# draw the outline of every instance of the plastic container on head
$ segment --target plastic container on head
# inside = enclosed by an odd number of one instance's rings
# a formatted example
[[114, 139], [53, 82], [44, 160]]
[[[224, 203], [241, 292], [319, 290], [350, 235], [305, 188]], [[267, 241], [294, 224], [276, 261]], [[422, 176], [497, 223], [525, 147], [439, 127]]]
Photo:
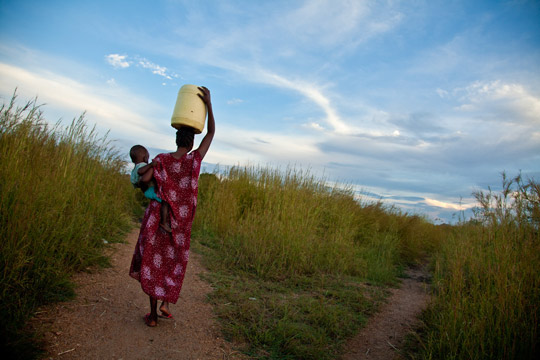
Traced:
[[171, 126], [177, 129], [181, 127], [186, 126], [193, 128], [195, 133], [199, 134], [203, 131], [207, 113], [206, 105], [197, 94], [203, 94], [196, 85], [186, 84], [181, 87], [178, 93], [177, 99], [171, 119]]

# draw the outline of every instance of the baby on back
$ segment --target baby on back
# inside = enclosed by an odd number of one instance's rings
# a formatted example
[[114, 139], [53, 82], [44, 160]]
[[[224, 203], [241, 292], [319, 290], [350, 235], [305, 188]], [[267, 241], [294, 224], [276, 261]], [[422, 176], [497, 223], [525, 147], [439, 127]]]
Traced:
[[146, 198], [157, 201], [161, 203], [161, 216], [160, 227], [164, 230], [170, 233], [172, 231], [170, 227], [167, 223], [167, 221], [169, 210], [169, 204], [168, 204], [156, 195], [155, 190], [156, 183], [152, 176], [151, 170], [153, 166], [153, 163], [148, 164], [149, 158], [149, 152], [143, 145], [136, 145], [131, 148], [130, 153], [131, 160], [135, 165], [131, 173], [131, 182], [135, 188], [140, 188], [143, 192]]

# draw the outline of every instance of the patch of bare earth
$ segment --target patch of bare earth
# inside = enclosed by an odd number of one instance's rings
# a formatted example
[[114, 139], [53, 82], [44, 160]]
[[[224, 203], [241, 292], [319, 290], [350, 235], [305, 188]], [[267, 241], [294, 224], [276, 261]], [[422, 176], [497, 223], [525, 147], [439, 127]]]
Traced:
[[406, 336], [418, 323], [418, 316], [427, 307], [429, 300], [427, 278], [427, 271], [423, 268], [409, 268], [406, 273], [406, 278], [403, 279], [399, 288], [390, 289], [391, 294], [386, 303], [381, 307], [380, 311], [371, 317], [366, 325], [357, 336], [350, 340], [346, 346], [347, 352], [342, 359], [348, 360], [359, 359], [382, 360], [401, 359], [400, 351]]
[[78, 286], [76, 300], [43, 307], [32, 321], [33, 327], [44, 332], [47, 346], [45, 358], [52, 359], [235, 359], [244, 357], [221, 337], [220, 329], [210, 304], [206, 302], [206, 297], [212, 288], [198, 276], [206, 271], [200, 266], [199, 256], [192, 252], [190, 258], [180, 299], [175, 305], [171, 304], [170, 309], [175, 319], [159, 319], [157, 327], [151, 328], [145, 325], [143, 317], [149, 310], [149, 298], [142, 291], [139, 283], [128, 275], [131, 259], [139, 231], [134, 229], [127, 237], [127, 244], [116, 244], [112, 256], [112, 267], [93, 273], [84, 273], [76, 275], [74, 280]]

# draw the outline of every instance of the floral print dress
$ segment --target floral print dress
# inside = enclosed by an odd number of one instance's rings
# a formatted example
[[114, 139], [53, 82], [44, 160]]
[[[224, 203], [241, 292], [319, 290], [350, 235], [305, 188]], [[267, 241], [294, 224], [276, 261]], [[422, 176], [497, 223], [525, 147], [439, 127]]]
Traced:
[[165, 232], [159, 225], [161, 204], [155, 200], [151, 201], [145, 212], [130, 269], [130, 276], [140, 281], [143, 291], [151, 297], [172, 303], [176, 303], [180, 293], [188, 261], [191, 235], [191, 229], [197, 203], [198, 187], [198, 181], [202, 159], [199, 151], [194, 151], [177, 160], [170, 154], [159, 154], [154, 160], [154, 175], [157, 185], [157, 195], [170, 205], [169, 215], [172, 233]]

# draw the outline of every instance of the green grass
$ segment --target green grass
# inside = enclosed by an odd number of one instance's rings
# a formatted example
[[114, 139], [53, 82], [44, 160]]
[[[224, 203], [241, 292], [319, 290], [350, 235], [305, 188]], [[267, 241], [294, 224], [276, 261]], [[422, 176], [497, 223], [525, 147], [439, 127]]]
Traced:
[[450, 237], [442, 245], [434, 260], [434, 292], [436, 296], [434, 303], [423, 316], [426, 325], [417, 341], [419, 349], [411, 358], [428, 359], [536, 359], [540, 352], [538, 347], [540, 291], [540, 185], [533, 180], [525, 181], [519, 176], [510, 180], [503, 176], [503, 190], [498, 194], [491, 191], [475, 193], [479, 206], [475, 219], [455, 227]]
[[384, 290], [377, 286], [362, 285], [362, 279], [328, 275], [308, 276], [299, 276], [278, 282], [266, 280], [247, 274], [213, 273], [207, 277], [214, 286], [214, 291], [210, 298], [217, 314], [222, 321], [224, 334], [227, 338], [234, 341], [248, 344], [244, 350], [253, 358], [296, 359], [335, 359], [339, 354], [344, 341], [355, 334], [382, 300], [384, 296]]
[[[381, 203], [363, 204], [356, 200], [351, 189], [328, 188], [324, 180], [317, 179], [308, 173], [288, 168], [285, 172], [274, 169], [252, 167], [242, 168], [234, 167], [220, 180], [214, 174], [201, 178], [201, 196], [193, 229], [214, 235], [213, 247], [219, 248], [223, 255], [223, 262], [230, 266], [251, 272], [263, 278], [281, 278], [297, 274], [335, 273], [370, 277], [374, 281], [385, 283], [391, 282], [399, 272], [399, 265], [416, 261], [424, 256], [436, 242], [435, 228], [423, 218], [400, 213], [396, 209], [384, 207]], [[377, 267], [382, 271], [373, 271]]]
[[324, 179], [318, 179], [306, 172], [294, 169], [284, 170], [256, 167], [236, 167], [218, 176], [210, 174], [201, 174], [199, 203], [194, 225], [194, 248], [204, 254], [205, 264], [211, 271], [208, 277], [214, 288], [211, 299], [227, 337], [245, 345], [242, 349], [255, 358], [284, 359], [335, 359], [341, 353], [344, 342], [359, 330], [384, 297], [386, 287], [395, 283], [405, 265], [421, 261], [441, 241], [438, 229], [421, 217], [408, 215], [379, 203], [365, 203], [356, 199], [351, 189], [346, 188], [328, 187]]
[[69, 280], [72, 273], [94, 265], [107, 265], [107, 260], [102, 253], [107, 242], [122, 240], [123, 235], [132, 225], [132, 215], [138, 206], [126, 175], [122, 175], [125, 164], [105, 138], [98, 138], [94, 129], [88, 129], [82, 116], [65, 129], [47, 126], [35, 100], [17, 107], [15, 94], [10, 103], [2, 105], [0, 109], [0, 233], [0, 303], [1, 341], [8, 354], [16, 353], [18, 357], [32, 357], [34, 353], [23, 330], [25, 322], [40, 305], [73, 297], [73, 287]]

